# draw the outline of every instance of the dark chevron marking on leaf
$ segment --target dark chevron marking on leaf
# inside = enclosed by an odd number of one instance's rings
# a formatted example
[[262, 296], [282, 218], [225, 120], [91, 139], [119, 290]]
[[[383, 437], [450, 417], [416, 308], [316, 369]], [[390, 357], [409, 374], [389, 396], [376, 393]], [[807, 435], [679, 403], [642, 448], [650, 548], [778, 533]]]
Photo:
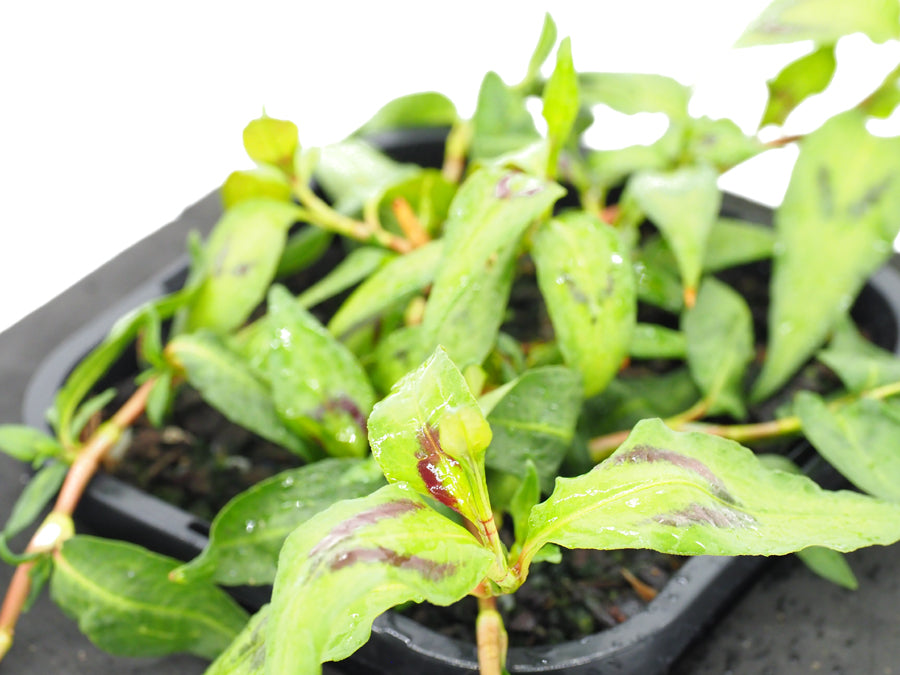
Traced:
[[693, 525], [709, 525], [720, 528], [744, 528], [752, 525], [757, 521], [750, 515], [727, 507], [715, 508], [694, 503], [678, 511], [661, 514], [654, 516], [653, 520], [660, 524], [675, 527], [687, 527]]
[[532, 196], [540, 193], [544, 188], [539, 184], [535, 184], [528, 188], [517, 192], [512, 191], [510, 184], [516, 173], [512, 172], [504, 175], [498, 182], [495, 189], [495, 196], [499, 199], [508, 199], [516, 197], [523, 197]]
[[870, 188], [862, 198], [849, 206], [848, 211], [850, 215], [857, 218], [861, 218], [874, 205], [878, 202], [882, 195], [890, 186], [894, 179], [894, 175], [892, 174], [885, 177], [883, 181]]
[[444, 452], [440, 444], [437, 428], [427, 424], [417, 431], [417, 439], [421, 450], [416, 453], [418, 472], [426, 487], [433, 497], [450, 508], [458, 511], [458, 499], [444, 482], [449, 478], [447, 469], [460, 466], [458, 462]]
[[454, 573], [457, 565], [450, 563], [440, 563], [411, 554], [402, 554], [385, 547], [380, 546], [376, 548], [358, 548], [342, 552], [333, 559], [329, 565], [330, 570], [335, 571], [359, 563], [387, 563], [395, 567], [416, 571], [431, 581], [437, 582]]
[[317, 556], [333, 548], [343, 540], [349, 537], [362, 528], [373, 525], [382, 520], [396, 517], [423, 508], [423, 504], [410, 500], [405, 499], [381, 504], [350, 518], [336, 526], [316, 544], [310, 552], [311, 557]]
[[820, 196], [820, 205], [822, 212], [825, 217], [830, 219], [834, 213], [834, 198], [830, 172], [826, 166], [821, 166], [816, 176], [816, 180], [818, 185]]
[[637, 463], [663, 461], [692, 472], [700, 476], [708, 483], [716, 497], [730, 504], [737, 504], [737, 500], [733, 497], [719, 477], [704, 463], [696, 459], [668, 450], [657, 448], [645, 444], [641, 444], [616, 457], [616, 464], [621, 464], [627, 462]]
[[354, 401], [346, 395], [342, 395], [335, 398], [328, 400], [313, 413], [312, 417], [317, 420], [321, 420], [325, 412], [334, 411], [342, 411], [348, 413], [361, 430], [367, 435], [367, 421], [366, 417]]

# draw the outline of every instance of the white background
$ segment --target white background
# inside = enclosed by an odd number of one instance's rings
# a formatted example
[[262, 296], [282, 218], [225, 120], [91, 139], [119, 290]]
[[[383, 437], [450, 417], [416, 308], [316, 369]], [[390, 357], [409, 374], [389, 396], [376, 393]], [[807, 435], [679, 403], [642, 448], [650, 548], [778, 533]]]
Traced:
[[[317, 145], [341, 139], [390, 98], [419, 90], [437, 90], [451, 97], [465, 116], [471, 114], [482, 74], [492, 68], [511, 84], [521, 78], [550, 5], [561, 36], [571, 36], [578, 70], [660, 72], [695, 86], [694, 114], [734, 117], [746, 131], [754, 131], [764, 107], [766, 79], [809, 48], [805, 45], [731, 50], [742, 29], [766, 4], [765, 0], [605, 0], [558, 2], [351, 2], [263, 1], [245, 2], [8, 2], [0, 3], [0, 330], [10, 325], [136, 241], [175, 218], [182, 209], [220, 184], [231, 170], [250, 166], [240, 145], [243, 126], [262, 112], [297, 122], [304, 145]], [[897, 44], [874, 46], [862, 37], [842, 42], [834, 91], [819, 97], [790, 120], [789, 132], [805, 130], [824, 114], [854, 105], [900, 58]], [[791, 149], [767, 153], [723, 180], [723, 186], [772, 205], [780, 201], [794, 156]], [[658, 119], [633, 119], [611, 115], [592, 140], [605, 148], [650, 141], [663, 130]]]

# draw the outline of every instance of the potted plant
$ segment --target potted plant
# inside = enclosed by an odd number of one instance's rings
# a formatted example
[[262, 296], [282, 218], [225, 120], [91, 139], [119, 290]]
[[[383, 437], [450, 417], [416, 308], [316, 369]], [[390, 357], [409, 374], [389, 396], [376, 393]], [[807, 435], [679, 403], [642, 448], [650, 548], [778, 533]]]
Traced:
[[[717, 175], [767, 148], [732, 123], [687, 115], [688, 89], [659, 76], [576, 72], [568, 40], [560, 42], [550, 77], [539, 74], [557, 40], [549, 17], [521, 84], [510, 86], [488, 73], [472, 120], [461, 120], [449, 100], [437, 94], [413, 95], [389, 104], [345, 142], [317, 150], [302, 147], [294, 124], [264, 116], [246, 126], [243, 143], [258, 169], [233, 173], [221, 188], [225, 213], [206, 243], [190, 242], [191, 263], [182, 287], [129, 313], [66, 377], [48, 414], [54, 434], [15, 424], [0, 428], [0, 447], [38, 469], [0, 537], [4, 557], [18, 567], [0, 613], [0, 653], [5, 652], [30, 593], [49, 579], [53, 597], [100, 647], [132, 655], [188, 651], [214, 659], [209, 673], [316, 672], [324, 661], [345, 658], [365, 642], [374, 619], [388, 608], [412, 601], [447, 605], [470, 595], [477, 599], [477, 652], [482, 673], [502, 673], [507, 651], [501, 599], [521, 589], [536, 562], [559, 563], [563, 549], [652, 549], [669, 555], [772, 555], [799, 551], [813, 567], [848, 585], [855, 583], [837, 552], [900, 539], [893, 439], [899, 426], [890, 398], [900, 389], [897, 358], [864, 337], [847, 311], [867, 280], [886, 260], [899, 228], [898, 140], [870, 135], [865, 122], [894, 109], [896, 72], [866, 100], [799, 139], [800, 157], [773, 228], [723, 217]], [[113, 464], [139, 417], [162, 426], [186, 390], [301, 463], [248, 488], [214, 516], [208, 549], [186, 564], [122, 542], [74, 534], [71, 514], [101, 461]], [[844, 32], [864, 31], [875, 41], [897, 36], [897, 9], [864, 5], [837, 28], [817, 22], [819, 7], [776, 2], [744, 36], [744, 44], [813, 38], [818, 49], [788, 66], [771, 83], [765, 122], [780, 123], [800, 101], [826, 86], [834, 69], [833, 44]], [[589, 151], [579, 142], [597, 102], [624, 112], [664, 111], [670, 130], [655, 144], [608, 152]], [[864, 492], [828, 492], [798, 473], [787, 456], [758, 456], [741, 445], [801, 435]], [[446, 126], [439, 167], [393, 161], [364, 139], [390, 128]], [[251, 617], [219, 587], [275, 583], [271, 603]], [[133, 344], [140, 369], [134, 391], [107, 389], [104, 377]], [[6, 540], [29, 526], [58, 491], [55, 505], [21, 556], [6, 549]], [[539, 97], [547, 133], [539, 133], [525, 103]], [[770, 286], [745, 264], [773, 258]], [[625, 570], [635, 592], [654, 595], [649, 583]], [[769, 328], [755, 327], [747, 296]], [[510, 667], [525, 672], [530, 666], [513, 653]], [[439, 667], [475, 667], [452, 657]]]

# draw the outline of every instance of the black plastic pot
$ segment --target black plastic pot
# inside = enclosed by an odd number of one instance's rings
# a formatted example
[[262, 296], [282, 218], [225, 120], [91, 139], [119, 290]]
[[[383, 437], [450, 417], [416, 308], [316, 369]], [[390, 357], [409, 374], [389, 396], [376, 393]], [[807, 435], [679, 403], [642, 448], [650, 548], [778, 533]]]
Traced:
[[[619, 626], [580, 640], [541, 648], [511, 648], [508, 663], [511, 673], [542, 673], [650, 675], [663, 672], [753, 578], [767, 558], [696, 557], [684, 564], [648, 608]], [[111, 476], [100, 474], [91, 482], [76, 516], [102, 535], [134, 541], [165, 554], [189, 560], [206, 547], [209, 524]], [[455, 674], [477, 672], [475, 646], [446, 638], [397, 613], [389, 612], [376, 620], [370, 641], [354, 655], [346, 672]], [[43, 362], [31, 378], [22, 407], [25, 424], [45, 426], [44, 415], [64, 379], [79, 360], [102, 339], [117, 318], [143, 302], [176, 289], [184, 282], [187, 265], [185, 257], [107, 310], [59, 345]], [[853, 313], [877, 344], [897, 352], [900, 333], [900, 273], [887, 267], [876, 274], [857, 300]], [[422, 130], [379, 138], [380, 144], [396, 159], [434, 165], [441, 160], [444, 131]], [[769, 209], [726, 194], [722, 214], [757, 222], [770, 221]], [[116, 363], [107, 380], [112, 383], [135, 373], [137, 365], [129, 354]], [[258, 606], [266, 601], [269, 589], [239, 589], [236, 595], [248, 605]], [[805, 468], [822, 483], [836, 480], [821, 460], [811, 459]], [[814, 456], [798, 446], [798, 458]]]

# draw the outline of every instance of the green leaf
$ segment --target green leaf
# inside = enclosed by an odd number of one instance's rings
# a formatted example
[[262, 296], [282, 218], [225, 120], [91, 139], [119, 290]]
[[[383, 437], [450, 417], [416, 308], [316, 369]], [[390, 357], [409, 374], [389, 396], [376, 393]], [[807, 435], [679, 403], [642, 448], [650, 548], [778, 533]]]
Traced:
[[627, 190], [638, 206], [659, 229], [674, 253], [686, 292], [698, 287], [708, 237], [718, 217], [722, 194], [718, 190], [716, 173], [708, 167], [692, 166], [669, 172], [642, 172], [632, 177], [628, 184]]
[[683, 332], [655, 324], [643, 323], [636, 323], [628, 350], [631, 357], [643, 359], [682, 359], [686, 357], [687, 351], [687, 342]]
[[48, 458], [61, 458], [66, 453], [58, 441], [45, 433], [24, 425], [10, 424], [0, 425], [0, 450], [14, 458], [24, 462], [38, 462]]
[[292, 189], [288, 178], [279, 170], [267, 165], [264, 165], [252, 170], [236, 171], [231, 173], [227, 178], [221, 189], [222, 202], [225, 209], [229, 209], [241, 202], [259, 198], [266, 198], [281, 202], [290, 202], [292, 198]]
[[602, 391], [619, 369], [626, 356], [636, 318], [637, 304], [633, 268], [629, 263], [630, 255], [615, 229], [582, 212], [569, 212], [542, 225], [534, 236], [531, 251], [536, 267], [538, 283], [552, 322], [556, 338], [567, 365], [581, 374], [586, 397]]
[[640, 301], [666, 310], [672, 313], [680, 313], [684, 305], [684, 295], [677, 264], [670, 248], [660, 237], [651, 237], [643, 247], [636, 252], [633, 266], [636, 280], [636, 294]]
[[560, 186], [528, 175], [501, 169], [481, 169], [472, 174], [462, 185], [452, 203], [450, 217], [445, 226], [444, 256], [437, 273], [424, 315], [421, 333], [422, 347], [418, 355], [420, 362], [440, 343], [460, 367], [481, 363], [492, 348], [503, 318], [513, 279], [515, 262], [521, 237], [533, 220], [546, 211], [564, 192]]
[[402, 198], [409, 204], [422, 228], [430, 235], [436, 235], [447, 217], [450, 205], [458, 185], [443, 176], [440, 170], [425, 168], [420, 172], [388, 188], [381, 197], [378, 213], [380, 222], [385, 229], [399, 233], [403, 232], [392, 206], [395, 200]]
[[474, 160], [493, 158], [510, 152], [519, 150], [542, 139], [526, 106], [524, 97], [506, 85], [496, 73], [488, 72], [482, 82], [472, 120], [472, 136], [470, 150], [470, 158]]
[[202, 579], [229, 586], [270, 584], [274, 581], [279, 552], [287, 536], [297, 527], [329, 506], [341, 500], [367, 496], [385, 483], [380, 470], [374, 462], [355, 459], [324, 459], [306, 466], [282, 472], [253, 486], [232, 499], [216, 516], [212, 523], [208, 545], [198, 557], [177, 569], [170, 575], [173, 580], [180, 582]]
[[66, 446], [75, 446], [77, 442], [73, 421], [84, 397], [88, 395], [98, 380], [106, 374], [111, 366], [134, 340], [144, 326], [155, 321], [167, 319], [191, 300], [196, 288], [187, 284], [183, 290], [146, 303], [119, 319], [110, 330], [106, 338], [77, 364], [57, 393], [53, 406], [48, 415], [57, 431], [61, 443]]
[[66, 541], [56, 556], [51, 585], [51, 596], [64, 612], [77, 620], [80, 628], [95, 645], [111, 653], [126, 656], [155, 656], [179, 652], [189, 652], [211, 660], [236, 637], [248, 619], [247, 614], [223, 591], [207, 583], [177, 584], [168, 579], [168, 573], [180, 563], [176, 560], [150, 552], [132, 544], [87, 536], [76, 536]]
[[708, 406], [708, 415], [727, 413], [736, 418], [743, 418], [746, 413], [743, 397], [743, 385], [747, 367], [755, 356], [752, 315], [749, 308], [742, 297], [727, 285], [712, 278], [708, 278], [702, 283], [695, 307], [683, 314], [682, 329], [686, 337], [688, 362], [692, 375], [702, 391]]
[[900, 103], [900, 66], [888, 74], [878, 88], [857, 106], [865, 113], [878, 118], [886, 118], [890, 116]]
[[622, 184], [629, 175], [644, 170], [664, 170], [670, 168], [682, 148], [682, 134], [679, 129], [673, 132], [670, 128], [658, 141], [648, 145], [636, 145], [614, 150], [599, 150], [589, 151], [587, 155], [587, 163], [592, 182], [598, 185], [605, 190]]
[[365, 372], [349, 349], [339, 342], [282, 287], [274, 286], [269, 294], [270, 348], [265, 358], [265, 364], [276, 408], [283, 422], [296, 433], [312, 436], [332, 455], [360, 457], [367, 453], [366, 418], [374, 405], [376, 397]]
[[835, 372], [849, 391], [857, 393], [883, 385], [900, 381], [900, 357], [873, 344], [860, 335], [848, 316], [840, 322], [828, 347], [817, 354], [817, 358]]
[[900, 37], [900, 6], [892, 0], [859, 0], [852, 2], [841, 0], [776, 0], [765, 8], [759, 17], [751, 23], [737, 42], [738, 47], [789, 43], [811, 39], [815, 44], [832, 44], [842, 36], [858, 32], [866, 34], [873, 42], [880, 43], [890, 39]]
[[819, 576], [827, 580], [850, 590], [855, 590], [859, 587], [857, 580], [845, 557], [839, 552], [823, 547], [809, 547], [796, 553], [797, 557], [812, 571]]
[[298, 209], [294, 205], [267, 199], [256, 199], [242, 202], [225, 212], [212, 231], [204, 249], [205, 271], [184, 322], [185, 330], [207, 329], [219, 334], [227, 333], [240, 326], [263, 299], [267, 289], [275, 275], [287, 237], [287, 232], [298, 216]]
[[635, 114], [645, 112], [659, 112], [667, 114], [670, 118], [679, 119], [687, 117], [687, 108], [691, 93], [691, 89], [670, 78], [662, 75], [650, 74], [599, 72], [579, 74], [579, 87], [583, 102], [588, 105], [604, 104], [617, 111], [627, 114]]
[[369, 430], [372, 453], [390, 483], [405, 482], [421, 494], [432, 497], [475, 523], [486, 522], [491, 516], [484, 476], [485, 452], [492, 439], [492, 432], [463, 376], [444, 351], [440, 348], [419, 369], [408, 374], [394, 388], [390, 395], [376, 405], [369, 419]]
[[573, 64], [570, 39], [566, 38], [561, 43], [557, 53], [557, 62], [554, 70], [544, 88], [542, 113], [547, 125], [547, 137], [550, 148], [546, 172], [551, 179], [556, 176], [560, 151], [566, 144], [572, 131], [579, 109], [579, 96], [577, 75]]
[[503, 388], [503, 396], [486, 412], [493, 438], [485, 460], [488, 467], [525, 478], [527, 466], [532, 463], [536, 468], [542, 485], [548, 492], [562, 461], [572, 441], [582, 402], [581, 380], [577, 373], [565, 367], [550, 366], [530, 370]]
[[271, 165], [283, 168], [288, 168], [292, 166], [295, 153], [298, 148], [298, 131], [296, 125], [292, 122], [269, 117], [265, 115], [250, 122], [243, 131], [243, 141], [245, 149], [252, 160], [258, 163]]
[[203, 333], [176, 336], [168, 345], [167, 352], [172, 360], [182, 368], [189, 383], [200, 392], [204, 400], [233, 422], [291, 451], [309, 461], [316, 458], [316, 451], [290, 430], [277, 415], [270, 389], [257, 377], [252, 369], [234, 352], [230, 350], [214, 335]]
[[105, 406], [115, 398], [116, 392], [115, 388], [110, 388], [88, 399], [80, 405], [73, 419], [71, 427], [71, 433], [76, 437], [80, 437], [85, 427], [94, 415], [102, 411]]
[[399, 97], [389, 102], [379, 109], [368, 121], [355, 131], [353, 135], [367, 135], [397, 129], [406, 129], [418, 127], [435, 127], [450, 126], [458, 119], [457, 111], [452, 101], [442, 94], [434, 92], [422, 92]]
[[850, 491], [827, 492], [807, 477], [766, 468], [751, 451], [730, 440], [699, 433], [671, 432], [660, 420], [644, 420], [636, 426], [625, 443], [613, 455], [586, 474], [575, 478], [559, 478], [552, 496], [532, 510], [525, 557], [549, 541], [570, 548], [616, 549], [621, 548], [648, 548], [667, 553], [687, 555], [780, 555], [816, 545], [846, 552], [863, 546], [892, 543], [900, 539], [900, 506]]
[[703, 264], [704, 271], [709, 272], [717, 271], [738, 265], [768, 258], [773, 255], [775, 244], [775, 232], [771, 227], [729, 218], [718, 218], [709, 234]]
[[807, 392], [801, 392], [795, 397], [794, 412], [800, 417], [806, 437], [825, 459], [857, 487], [880, 498], [900, 502], [900, 452], [897, 447], [900, 440], [900, 409], [884, 401], [864, 398], [834, 410], [830, 409], [819, 397]]
[[435, 271], [443, 256], [443, 240], [435, 240], [404, 255], [395, 257], [376, 270], [355, 289], [334, 315], [328, 325], [329, 332], [341, 338], [361, 325], [373, 320], [392, 306], [409, 298], [426, 287], [434, 279]]
[[333, 239], [333, 233], [311, 225], [300, 227], [296, 233], [290, 234], [284, 247], [276, 272], [276, 278], [284, 278], [307, 268], [320, 259], [328, 249]]
[[321, 662], [341, 659], [352, 653], [369, 638], [372, 621], [385, 610], [407, 601], [449, 605], [464, 597], [481, 581], [492, 563], [492, 556], [468, 531], [431, 509], [407, 485], [390, 485], [363, 499], [340, 502], [298, 528], [284, 544], [276, 578], [267, 633], [266, 667], [268, 672], [320, 673]]
[[[755, 400], [762, 400], [776, 391], [817, 348], [849, 307], [868, 277], [890, 257], [893, 241], [900, 229], [900, 138], [876, 138], [866, 131], [864, 115], [858, 111], [849, 111], [835, 117], [804, 139], [783, 203], [774, 216], [778, 241], [774, 262], [769, 313], [769, 343], [766, 363], [753, 391]], [[814, 258], [810, 258], [810, 242], [816, 242]]]
[[356, 138], [349, 138], [339, 143], [330, 145], [321, 149], [315, 171], [315, 178], [330, 199], [336, 210], [347, 215], [352, 215], [360, 212], [366, 203], [379, 199], [388, 188], [413, 176], [422, 169], [410, 164], [403, 164], [396, 162], [367, 142]]
[[769, 124], [782, 125], [790, 113], [802, 102], [811, 95], [824, 91], [832, 79], [836, 68], [836, 62], [833, 44], [828, 44], [790, 63], [774, 78], [767, 82], [769, 99], [760, 126]]
[[173, 373], [170, 369], [158, 374], [157, 379], [148, 396], [145, 411], [148, 419], [153, 426], [160, 429], [171, 409], [175, 391], [173, 384]]
[[383, 248], [374, 246], [363, 246], [352, 251], [328, 273], [313, 285], [301, 293], [297, 298], [297, 303], [304, 308], [310, 308], [345, 291], [371, 275], [393, 258], [395, 254]]
[[211, 665], [204, 671], [204, 675], [265, 675], [265, 636], [268, 626], [271, 605], [266, 604], [257, 613], [253, 615], [248, 623], [227, 649], [221, 653]]
[[687, 136], [684, 154], [696, 163], [705, 163], [716, 168], [719, 172], [723, 172], [758, 154], [766, 149], [765, 145], [755, 137], [746, 135], [736, 123], [729, 119], [711, 119], [705, 116], [691, 120], [687, 130]]
[[540, 476], [534, 463], [530, 460], [526, 460], [524, 466], [524, 475], [510, 501], [509, 511], [514, 523], [514, 540], [519, 543], [524, 541], [528, 531], [528, 517], [533, 507], [539, 502], [541, 494]]
[[43, 510], [58, 491], [70, 467], [62, 462], [51, 462], [42, 467], [31, 479], [15, 503], [2, 532], [2, 537], [11, 539], [34, 523]]
[[377, 343], [372, 359], [371, 370], [371, 380], [377, 390], [384, 393], [389, 392], [396, 382], [421, 364], [421, 360], [418, 355], [421, 351], [422, 339], [421, 325], [400, 326], [391, 332]]
[[555, 23], [550, 14], [546, 12], [544, 19], [539, 39], [530, 59], [526, 74], [522, 82], [519, 86], [519, 89], [528, 90], [533, 84], [539, 80], [541, 68], [551, 53], [557, 39], [557, 28]]

